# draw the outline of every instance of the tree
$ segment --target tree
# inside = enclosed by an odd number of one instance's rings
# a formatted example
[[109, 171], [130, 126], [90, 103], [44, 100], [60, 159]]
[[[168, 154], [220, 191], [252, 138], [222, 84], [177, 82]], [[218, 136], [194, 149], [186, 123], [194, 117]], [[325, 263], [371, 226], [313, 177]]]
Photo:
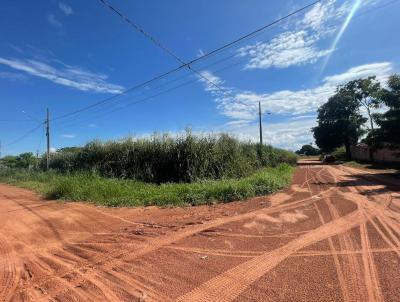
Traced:
[[6, 156], [1, 159], [1, 164], [6, 167], [11, 168], [30, 168], [36, 165], [36, 159], [33, 154], [34, 153], [28, 152], [27, 153], [23, 153], [17, 156]]
[[300, 147], [302, 148], [294, 153], [308, 155], [314, 156], [312, 155], [318, 155], [320, 154], [320, 150], [317, 148], [316, 148], [309, 144], [307, 144]]
[[4, 157], [0, 159], [2, 166], [9, 168], [15, 168], [17, 164], [17, 156], [13, 156], [9, 155], [8, 156], [4, 156]]
[[34, 153], [28, 152], [27, 153], [23, 153], [18, 156], [17, 157], [17, 162], [16, 167], [21, 168], [28, 168], [32, 167], [36, 165], [36, 159], [33, 154]]
[[359, 112], [360, 105], [357, 99], [352, 96], [345, 90], [339, 89], [335, 95], [330, 98], [327, 103], [323, 104], [318, 110], [318, 125], [312, 129], [316, 143], [320, 149], [326, 152], [330, 152], [336, 148], [344, 145], [346, 150], [346, 157], [351, 160], [350, 146], [358, 142], [359, 137], [364, 133], [362, 126], [367, 120]]
[[339, 89], [342, 94], [346, 94], [358, 102], [360, 106], [364, 107], [367, 113], [370, 123], [370, 128], [372, 132], [374, 129], [373, 116], [371, 110], [374, 108], [380, 108], [381, 102], [379, 96], [381, 89], [380, 82], [376, 80], [376, 76], [374, 76], [363, 79], [359, 79], [351, 81], [346, 84]]
[[395, 74], [390, 77], [387, 84], [388, 88], [386, 89], [382, 89], [381, 92], [380, 97], [382, 101], [388, 108], [386, 112], [382, 114], [376, 114], [375, 117], [376, 122], [380, 127], [375, 134], [368, 137], [366, 140], [373, 144], [383, 143], [383, 142], [392, 144], [396, 145], [400, 145], [400, 74]]

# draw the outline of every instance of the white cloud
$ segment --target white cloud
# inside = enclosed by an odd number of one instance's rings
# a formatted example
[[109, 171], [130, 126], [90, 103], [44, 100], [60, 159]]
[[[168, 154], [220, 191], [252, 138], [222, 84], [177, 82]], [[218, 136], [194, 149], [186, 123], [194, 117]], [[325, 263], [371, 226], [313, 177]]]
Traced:
[[324, 82], [325, 82], [331, 85], [336, 85], [340, 84], [356, 79], [361, 78], [365, 78], [370, 76], [375, 75], [380, 82], [386, 82], [388, 78], [393, 72], [392, 64], [388, 62], [384, 62], [380, 63], [375, 63], [358, 66], [351, 68], [346, 72], [338, 75], [328, 76], [324, 78]]
[[97, 125], [93, 123], [92, 123], [88, 124], [89, 129], [90, 128], [94, 128], [98, 126]]
[[62, 23], [56, 19], [55, 15], [53, 14], [49, 14], [47, 17], [48, 22], [52, 25], [58, 27], [62, 27]]
[[[265, 144], [270, 144], [276, 147], [292, 150], [297, 150], [303, 145], [312, 142], [314, 139], [311, 130], [312, 127], [316, 126], [316, 119], [303, 119], [305, 120], [293, 121], [288, 121], [273, 123], [267, 121], [264, 125], [263, 132], [263, 140]], [[259, 141], [259, 127], [257, 123], [252, 123], [250, 124], [239, 125], [235, 126], [229, 125], [226, 131], [233, 135], [241, 140], [257, 142]]]
[[232, 120], [251, 121], [257, 117], [258, 101], [261, 101], [263, 108], [267, 111], [277, 114], [282, 114], [299, 115], [307, 113], [315, 112], [319, 106], [326, 102], [330, 96], [334, 94], [336, 87], [349, 81], [360, 78], [376, 75], [378, 80], [384, 83], [393, 71], [392, 64], [388, 62], [375, 63], [362, 65], [351, 68], [340, 74], [329, 76], [323, 79], [322, 84], [314, 88], [293, 91], [291, 90], [283, 90], [270, 93], [258, 93], [246, 91], [233, 93], [232, 89], [229, 96], [220, 97], [216, 99], [221, 113]]
[[201, 72], [201, 76], [199, 75], [198, 77], [199, 81], [203, 83], [205, 86], [205, 90], [210, 92], [214, 92], [215, 93], [221, 90], [220, 87], [222, 88], [222, 85], [225, 83], [220, 78], [209, 71], [206, 70]]
[[305, 14], [303, 20], [302, 18], [301, 22], [306, 28], [311, 28], [318, 31], [323, 30], [327, 20], [331, 19], [334, 14], [335, 14], [334, 5], [335, 1], [333, 0], [329, 0], [331, 1], [327, 1], [324, 3], [320, 2], [313, 6], [313, 8]]
[[[320, 42], [336, 33], [340, 28], [341, 23], [353, 8], [354, 1], [350, 0], [340, 1], [332, 0], [318, 3], [301, 18], [296, 21], [289, 27], [285, 27], [286, 31], [282, 32], [270, 41], [266, 42], [257, 42], [243, 47], [238, 50], [238, 55], [242, 57], [247, 57], [249, 60], [245, 68], [251, 69], [286, 68], [290, 66], [298, 66], [317, 62], [319, 59], [332, 53], [336, 49], [325, 49], [320, 47]], [[363, 7], [375, 5], [377, 1], [372, 0], [363, 2], [361, 6]]]
[[76, 135], [74, 134], [63, 134], [62, 137], [64, 138], [71, 139], [76, 138]]
[[[247, 139], [258, 140], [257, 118], [258, 110], [258, 102], [261, 101], [263, 110], [271, 112], [275, 115], [285, 115], [284, 122], [272, 124], [268, 122], [268, 126], [264, 130], [266, 141], [276, 146], [293, 149], [301, 145], [312, 141], [312, 135], [310, 130], [315, 124], [315, 113], [319, 106], [326, 102], [330, 96], [334, 94], [337, 86], [355, 79], [376, 75], [378, 80], [383, 83], [393, 72], [392, 64], [388, 62], [381, 62], [362, 65], [351, 68], [344, 72], [324, 78], [319, 86], [313, 88], [298, 90], [283, 90], [270, 93], [258, 93], [247, 91], [241, 91], [237, 92], [230, 88], [225, 88], [230, 92], [222, 96], [217, 94], [208, 86], [209, 84], [204, 80], [201, 81], [206, 85], [205, 90], [210, 91], [214, 95], [217, 106], [221, 114], [230, 119], [226, 126], [229, 131], [243, 139]], [[210, 72], [206, 72], [208, 76], [219, 83], [224, 83], [224, 81]]]
[[328, 54], [330, 50], [318, 50], [314, 45], [316, 41], [316, 36], [310, 36], [307, 31], [301, 30], [303, 31], [291, 32], [286, 32], [273, 39], [268, 43], [263, 43], [259, 42], [255, 44], [242, 48], [239, 51], [240, 56], [247, 56], [250, 58], [246, 68], [251, 69], [259, 68], [266, 69], [271, 67], [284, 68], [294, 65], [301, 65], [315, 62], [320, 58]]
[[199, 57], [205, 56], [203, 55], [205, 54], [204, 51], [202, 49], [198, 49], [196, 56]]
[[315, 118], [315, 115], [300, 115], [296, 116], [290, 118], [291, 121], [300, 120], [306, 119]]
[[72, 8], [68, 5], [62, 2], [59, 2], [59, 7], [62, 12], [66, 15], [69, 16], [67, 15], [72, 15], [74, 13]]
[[108, 76], [102, 74], [90, 72], [79, 67], [65, 64], [59, 61], [54, 60], [58, 66], [51, 66], [49, 63], [31, 59], [9, 59], [0, 57], [0, 63], [16, 70], [22, 71], [28, 74], [46, 79], [55, 83], [65, 86], [84, 91], [90, 91], [102, 93], [120, 93], [125, 89], [122, 86], [113, 84], [107, 82]]

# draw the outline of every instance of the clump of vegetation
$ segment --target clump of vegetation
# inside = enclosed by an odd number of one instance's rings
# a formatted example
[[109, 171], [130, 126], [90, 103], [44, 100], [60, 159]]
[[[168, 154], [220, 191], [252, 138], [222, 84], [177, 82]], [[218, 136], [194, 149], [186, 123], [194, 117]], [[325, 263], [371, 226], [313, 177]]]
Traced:
[[[345, 158], [350, 161], [351, 157], [350, 146], [358, 143], [360, 139], [364, 137], [363, 141], [370, 146], [370, 160], [373, 161], [373, 149], [388, 145], [395, 148], [400, 146], [400, 75], [396, 74], [389, 77], [387, 85], [383, 85], [374, 77], [354, 80], [337, 87], [336, 93], [324, 104], [318, 109], [317, 126], [312, 129], [316, 143], [323, 153], [328, 153], [342, 146], [345, 148]], [[386, 113], [373, 113], [373, 109], [382, 108], [387, 108]], [[363, 117], [366, 111], [367, 118]]]
[[299, 150], [298, 149], [295, 153], [299, 155], [311, 156], [315, 156], [320, 154], [321, 153], [319, 149], [314, 147], [310, 144], [305, 144], [307, 145], [303, 145]]
[[374, 146], [378, 146], [385, 143], [396, 146], [400, 146], [400, 75], [392, 75], [389, 79], [387, 83], [387, 88], [382, 89], [379, 94], [379, 101], [389, 109], [384, 113], [375, 113], [374, 116], [375, 122], [378, 124], [379, 128], [369, 134], [366, 140], [367, 144]]
[[121, 141], [111, 141], [107, 142], [93, 141], [81, 148], [64, 149], [52, 155], [50, 168], [61, 173], [86, 172], [94, 172], [105, 177], [124, 179], [131, 179], [154, 183], [179, 182], [189, 183], [206, 179], [211, 180], [246, 177], [267, 166], [273, 167], [283, 163], [294, 165], [297, 161], [297, 157], [294, 153], [269, 146], [262, 146], [252, 143], [243, 143], [232, 137], [224, 134], [217, 136], [194, 136], [189, 132], [181, 137], [171, 137], [167, 135], [156, 135], [152, 138], [138, 139], [128, 139]]
[[33, 153], [29, 152], [25, 153], [23, 153], [19, 155], [15, 156], [8, 155], [0, 159], [0, 169], [10, 168], [13, 169], [32, 169], [38, 166], [38, 161], [36, 157], [34, 157]]
[[148, 183], [132, 180], [126, 180], [102, 177], [97, 174], [86, 172], [67, 174], [62, 174], [54, 172], [44, 172], [6, 169], [0, 171], [0, 181], [41, 192], [46, 198], [77, 201], [87, 201], [102, 205], [110, 206], [173, 205], [196, 205], [214, 202], [227, 202], [246, 199], [254, 196], [272, 193], [288, 185], [291, 179], [294, 168], [287, 164], [282, 164], [275, 167], [266, 167], [246, 177], [238, 179], [208, 180], [199, 181], [192, 183], [168, 183], [160, 184]]
[[246, 199], [254, 196], [272, 193], [286, 186], [290, 181], [297, 156], [292, 152], [252, 143], [243, 143], [228, 135], [210, 136], [194, 136], [190, 132], [183, 136], [175, 138], [166, 135], [143, 139], [103, 142], [93, 141], [82, 147], [64, 148], [52, 155], [50, 171], [44, 172], [45, 162], [44, 158], [37, 169], [31, 165], [17, 166], [4, 167], [11, 161], [3, 162], [3, 166], [0, 170], [0, 181], [31, 189], [41, 193], [48, 198], [55, 199], [87, 201], [110, 206], [168, 205], [201, 204], [218, 201], [223, 202]]
[[337, 160], [341, 161], [345, 161], [347, 159], [346, 156], [346, 150], [344, 146], [337, 148], [331, 153], [334, 157]]

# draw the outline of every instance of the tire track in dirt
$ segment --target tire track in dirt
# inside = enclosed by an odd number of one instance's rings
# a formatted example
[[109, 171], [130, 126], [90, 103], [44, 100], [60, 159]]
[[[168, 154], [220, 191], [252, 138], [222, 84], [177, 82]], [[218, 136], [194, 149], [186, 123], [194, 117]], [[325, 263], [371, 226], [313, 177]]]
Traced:
[[223, 236], [230, 237], [249, 238], [278, 238], [291, 237], [295, 237], [301, 234], [307, 233], [309, 231], [303, 231], [299, 232], [295, 232], [279, 234], [264, 235], [250, 234], [235, 233], [223, 232], [212, 232], [212, 235]]
[[[344, 302], [350, 301], [350, 295], [348, 285], [348, 283], [344, 275], [344, 273], [340, 263], [339, 258], [331, 237], [327, 238], [331, 254], [334, 261], [334, 263], [340, 287]], [[322, 225], [326, 224], [325, 220], [317, 204], [315, 202], [314, 206], [318, 215], [320, 221]], [[327, 203], [330, 204], [331, 200], [327, 197]], [[330, 213], [332, 218], [332, 220], [337, 219], [331, 214], [333, 213]], [[311, 189], [309, 185], [310, 195], [311, 193]]]
[[189, 301], [194, 302], [199, 301], [232, 301], [257, 280], [292, 254], [305, 247], [330, 237], [347, 231], [365, 221], [366, 218], [357, 211], [321, 226], [310, 232], [290, 242], [284, 246], [275, 250], [256, 257], [237, 266], [213, 278], [177, 299], [177, 301]]
[[[386, 226], [386, 222], [391, 223], [390, 218], [386, 215], [381, 214], [384, 212], [388, 212], [392, 197], [388, 190], [384, 190], [381, 194], [385, 197], [382, 204], [378, 204], [373, 200], [368, 200], [368, 194], [362, 198], [359, 198], [359, 202], [357, 204], [360, 212], [367, 217], [367, 221], [360, 225], [360, 232], [362, 252], [362, 259], [364, 271], [363, 276], [364, 274], [365, 289], [368, 295], [368, 301], [379, 301], [384, 301], [379, 282], [379, 278], [374, 261], [371, 248], [366, 225], [367, 222], [371, 223], [378, 232], [383, 240], [399, 255], [398, 246], [394, 245], [386, 235], [382, 232], [374, 221], [375, 217], [377, 219], [389, 235], [393, 241], [398, 240], [391, 231], [390, 227]], [[361, 196], [365, 192], [369, 192], [370, 189], [364, 186], [353, 186], [349, 188], [351, 192], [357, 193]], [[334, 213], [335, 209], [331, 208]]]
[[[358, 257], [354, 254], [346, 254], [343, 259], [348, 265], [343, 266], [345, 282], [349, 292], [354, 297], [350, 300], [357, 301], [365, 301], [363, 295], [365, 291], [363, 283], [363, 273], [361, 270], [361, 266], [358, 260]], [[338, 235], [340, 250], [347, 250], [354, 251], [358, 249], [357, 244], [351, 237], [349, 233], [343, 233]], [[330, 214], [334, 220], [341, 218], [340, 215], [330, 199], [329, 198], [327, 203]], [[359, 208], [357, 211], [361, 213]]]
[[[102, 280], [103, 273], [109, 272], [116, 268], [126, 265], [122, 260], [127, 257], [131, 260], [146, 254], [150, 251], [153, 251], [168, 245], [172, 242], [178, 241], [201, 231], [233, 221], [251, 218], [265, 211], [269, 214], [302, 206], [306, 203], [312, 204], [317, 200], [307, 198], [302, 200], [279, 205], [275, 207], [258, 210], [248, 213], [235, 216], [234, 219], [220, 220], [216, 222], [206, 223], [198, 227], [191, 227], [185, 230], [183, 236], [180, 230], [178, 235], [174, 234], [174, 238], [170, 238], [171, 234], [167, 234], [164, 238], [159, 238], [151, 240], [151, 244], [145, 243], [143, 245], [148, 248], [147, 251], [137, 253], [137, 249], [142, 248], [137, 244], [128, 244], [111, 251], [111, 255], [94, 257], [88, 261], [83, 261], [69, 270], [65, 270], [69, 273], [77, 273], [77, 270], [82, 270], [80, 275], [72, 282], [72, 286], [80, 287], [82, 283], [89, 282], [93, 279]], [[125, 274], [121, 274], [121, 278], [127, 278], [131, 285], [125, 284], [124, 287], [145, 288], [145, 285], [132, 279]], [[49, 278], [44, 281], [51, 281], [61, 277], [62, 278], [66, 276], [63, 272], [57, 272], [56, 278]], [[106, 281], [104, 287], [115, 287], [115, 282]], [[332, 189], [330, 188], [323, 192], [319, 192], [314, 196], [321, 196]], [[63, 298], [65, 293], [70, 292], [68, 290], [59, 292]], [[153, 298], [158, 294], [154, 292], [148, 298]], [[303, 185], [307, 184], [313, 177], [304, 181]], [[97, 284], [96, 287], [102, 287], [104, 284]], [[325, 169], [318, 171], [322, 175]], [[113, 299], [111, 295], [106, 299]], [[86, 297], [90, 300], [94, 297]], [[295, 190], [291, 195], [296, 194]], [[135, 293], [132, 289], [130, 293]], [[122, 219], [121, 222], [125, 223]], [[76, 297], [74, 292], [73, 296]]]
[[362, 223], [360, 227], [361, 240], [362, 250], [362, 256], [364, 269], [365, 283], [368, 294], [368, 301], [382, 302], [384, 301], [383, 297], [379, 283], [378, 274], [375, 265], [372, 253], [371, 252], [371, 248], [367, 230], [366, 223]]
[[0, 301], [9, 301], [15, 290], [19, 280], [19, 266], [17, 262], [17, 258], [11, 246], [8, 242], [4, 235], [0, 234]]
[[[124, 256], [128, 256], [130, 261], [151, 252], [175, 242], [201, 232], [205, 230], [220, 226], [224, 224], [252, 218], [261, 213], [273, 213], [285, 210], [289, 210], [299, 206], [303, 206], [308, 203], [311, 204], [315, 202], [314, 197], [319, 196], [329, 191], [333, 188], [329, 188], [308, 198], [290, 203], [277, 205], [277, 206], [269, 208], [265, 208], [247, 213], [231, 217], [222, 217], [210, 222], [187, 229], [176, 234], [166, 235], [166, 237], [153, 239], [149, 242], [145, 243], [140, 250], [137, 244], [126, 245], [123, 252], [120, 248], [109, 253], [105, 257], [101, 256], [84, 262], [84, 264], [76, 266], [72, 269], [58, 273], [56, 276], [51, 276], [38, 284], [34, 284], [31, 286], [40, 286], [56, 278], [61, 278], [78, 270], [83, 270], [85, 271], [84, 275], [94, 270], [103, 271], [107, 271], [111, 270], [122, 260]], [[313, 179], [313, 176], [309, 179], [305, 179], [305, 184]], [[136, 250], [131, 251], [130, 247], [132, 247]]]
[[186, 247], [173, 246], [169, 246], [164, 248], [175, 250], [187, 252], [196, 253], [204, 255], [210, 255], [223, 256], [232, 257], [247, 258], [261, 255], [265, 252], [258, 251], [260, 252], [254, 251], [247, 251], [233, 250], [235, 251], [216, 249], [210, 249], [192, 248]]
[[[330, 255], [332, 255], [339, 282], [339, 283], [343, 297], [344, 302], [350, 301], [350, 296], [349, 291], [340, 262], [338, 256], [337, 252], [334, 246], [333, 241], [331, 237], [327, 238], [330, 250]], [[320, 220], [323, 225], [326, 224], [326, 223], [319, 209], [317, 204], [314, 204]], [[306, 254], [307, 255], [310, 253]]]
[[[232, 251], [211, 249], [191, 248], [184, 248], [172, 246], [166, 247], [166, 249], [178, 250], [204, 255], [211, 255], [231, 257], [247, 258], [251, 258], [264, 254], [264, 252], [244, 251]], [[338, 255], [336, 256], [349, 255], [362, 255], [362, 250], [350, 251], [339, 251], [335, 249], [335, 251], [299, 251], [289, 256], [290, 257], [304, 257], [331, 256]], [[400, 252], [400, 248], [394, 247], [388, 248], [382, 248], [370, 249], [370, 253], [381, 253], [396, 252]]]
[[392, 242], [383, 232], [374, 220], [369, 217], [369, 221], [373, 226], [378, 233], [379, 233], [381, 237], [391, 248], [394, 252], [396, 252], [400, 259], [400, 252], [399, 247], [392, 243]]
[[[353, 245], [357, 244], [345, 233], [365, 222], [369, 219], [359, 210], [357, 210], [340, 218], [338, 211], [334, 212], [337, 217], [332, 221], [292, 241], [285, 246], [260, 256], [256, 257], [217, 276], [204, 283], [191, 291], [180, 297], [177, 301], [232, 301], [259, 278], [288, 257], [302, 248], [324, 239], [330, 238], [335, 235], [343, 234], [341, 244], [348, 250], [355, 250]], [[350, 280], [355, 274], [356, 280], [353, 287], [356, 291], [353, 295], [355, 301], [365, 301], [363, 289], [361, 282], [363, 277], [357, 258], [349, 257], [351, 269], [348, 275]], [[352, 201], [356, 203], [358, 207], [366, 205], [365, 200], [353, 196]], [[330, 230], [331, 234], [326, 234], [326, 229]], [[336, 183], [338, 178], [333, 173]], [[337, 187], [335, 191], [340, 191]], [[322, 234], [326, 236], [319, 236]]]
[[[323, 256], [331, 256], [333, 252], [329, 251], [309, 251], [303, 252], [305, 251], [300, 251], [295, 254], [291, 256], [294, 257], [302, 257]], [[390, 247], [391, 248], [382, 248], [370, 249], [371, 253], [386, 253], [396, 251], [400, 251], [400, 249], [395, 247], [394, 248]], [[357, 254], [360, 255], [362, 254], [362, 250], [357, 250], [355, 251], [336, 251], [335, 254], [340, 256], [341, 255]]]

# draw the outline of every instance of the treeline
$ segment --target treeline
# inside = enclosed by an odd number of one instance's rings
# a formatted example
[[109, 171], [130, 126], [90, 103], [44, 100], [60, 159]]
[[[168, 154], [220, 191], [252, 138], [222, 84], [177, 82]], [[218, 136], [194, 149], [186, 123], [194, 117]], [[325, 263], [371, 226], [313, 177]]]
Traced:
[[[378, 148], [383, 145], [400, 146], [400, 75], [395, 74], [389, 77], [387, 83], [381, 83], [374, 77], [365, 78], [351, 81], [344, 85], [337, 87], [336, 93], [324, 104], [318, 110], [318, 125], [312, 129], [316, 143], [323, 152], [330, 152], [340, 147], [344, 146], [347, 159], [351, 158], [350, 146], [358, 143], [360, 138], [363, 138], [362, 142], [366, 143], [373, 148]], [[375, 108], [385, 110], [385, 113], [374, 113]]]
[[[133, 179], [148, 182], [158, 183], [173, 182], [193, 182], [206, 179], [210, 180], [246, 177], [263, 167], [274, 167], [282, 163], [287, 163], [293, 165], [297, 162], [297, 156], [292, 152], [249, 142], [242, 142], [226, 134], [218, 135], [198, 136], [188, 133], [179, 137], [173, 137], [166, 135], [156, 135], [151, 138], [137, 139], [128, 139], [121, 141], [111, 141], [105, 142], [93, 141], [82, 147], [62, 149], [51, 155], [50, 168], [61, 173], [88, 172], [93, 172], [105, 177], [125, 179]], [[44, 169], [45, 163], [44, 157], [39, 163], [39, 167]]]

